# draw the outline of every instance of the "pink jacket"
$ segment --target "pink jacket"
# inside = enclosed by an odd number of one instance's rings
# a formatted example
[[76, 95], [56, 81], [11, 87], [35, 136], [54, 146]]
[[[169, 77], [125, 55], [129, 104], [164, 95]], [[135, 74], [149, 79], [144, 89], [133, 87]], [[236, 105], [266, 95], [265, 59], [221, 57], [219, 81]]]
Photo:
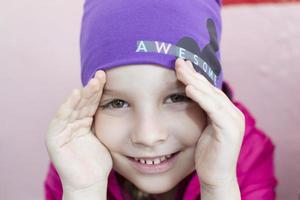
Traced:
[[[251, 114], [244, 105], [233, 99], [233, 92], [228, 83], [224, 82], [222, 90], [240, 110], [244, 113], [246, 120], [246, 124], [245, 133], [238, 161], [237, 166], [237, 176], [242, 198], [242, 200], [274, 200], [276, 196], [275, 189], [278, 182], [275, 176], [273, 159], [274, 153], [274, 146], [270, 138], [261, 130], [255, 127], [255, 120]], [[44, 184], [45, 200], [61, 200], [63, 192], [61, 182], [54, 165], [50, 161], [48, 172]], [[180, 192], [183, 200], [196, 200], [200, 199], [200, 183], [196, 171], [194, 171], [180, 183], [182, 186], [177, 199], [179, 200], [179, 194]], [[123, 200], [121, 192], [121, 188], [116, 179], [116, 173], [113, 169], [108, 177], [107, 200]]]

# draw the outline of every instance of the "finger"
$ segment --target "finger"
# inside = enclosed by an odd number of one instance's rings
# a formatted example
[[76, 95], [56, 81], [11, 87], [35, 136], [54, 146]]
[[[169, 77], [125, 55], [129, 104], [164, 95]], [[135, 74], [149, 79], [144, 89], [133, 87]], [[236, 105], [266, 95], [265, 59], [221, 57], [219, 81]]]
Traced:
[[220, 105], [217, 101], [212, 98], [198, 90], [192, 85], [188, 85], [185, 90], [188, 97], [189, 97], [193, 100], [198, 103], [201, 108], [205, 111], [213, 124], [219, 128], [223, 128], [225, 125], [227, 121], [225, 118], [226, 118], [226, 114], [224, 114], [224, 105]]
[[218, 88], [214, 86], [201, 74], [195, 70], [190, 60], [187, 61], [178, 61], [178, 67], [177, 65], [176, 69], [178, 72], [178, 79], [185, 83], [186, 85], [191, 84], [197, 89], [201, 90], [201, 91], [207, 95], [211, 95], [215, 96], [216, 95], [221, 96], [221, 101], [225, 101], [227, 104], [227, 106], [232, 107], [232, 103], [231, 101], [223, 91]]
[[222, 121], [216, 122], [219, 127], [225, 122], [224, 117], [228, 117], [228, 116], [232, 111], [232, 106], [227, 102], [230, 101], [224, 93], [222, 94], [218, 91], [211, 84], [205, 77], [194, 70], [191, 62], [189, 61], [186, 62], [182, 60], [178, 60], [177, 64], [176, 69], [178, 75], [178, 79], [185, 83], [187, 85], [186, 90], [187, 95], [189, 96], [202, 107], [213, 121], [219, 120], [222, 115]]
[[66, 102], [65, 102], [60, 106], [58, 110], [55, 114], [54, 118], [51, 120], [47, 134], [47, 136], [51, 138], [52, 137], [57, 133], [64, 129], [67, 125], [69, 121], [69, 119], [72, 114], [73, 113], [76, 106], [79, 101], [80, 98], [79, 91], [78, 89], [74, 89], [71, 94], [68, 98]]
[[94, 95], [87, 101], [85, 106], [81, 106], [79, 109], [74, 111], [71, 116], [69, 121], [72, 122], [76, 120], [82, 119], [82, 118], [86, 117], [90, 117], [94, 115], [95, 107], [96, 107], [95, 102], [99, 97], [100, 92], [99, 92]]
[[103, 83], [103, 80], [101, 79], [105, 79], [105, 75], [103, 71], [101, 70], [100, 70], [96, 72], [94, 77], [89, 80], [87, 85], [83, 88], [81, 90], [81, 99], [76, 109], [80, 110], [81, 108], [85, 106], [89, 103], [88, 101], [96, 95], [99, 89], [100, 84], [98, 82]]
[[188, 66], [189, 71], [198, 79], [205, 82], [207, 84], [208, 84], [211, 89], [216, 90], [214, 91], [218, 93], [218, 95], [223, 95], [223, 97], [227, 98], [227, 103], [229, 99], [230, 103], [231, 103], [231, 101], [224, 92], [220, 89], [211, 84], [203, 75], [196, 71], [194, 67], [193, 66], [192, 62], [189, 60], [187, 61], [186, 62], [186, 63]]
[[95, 76], [99, 81], [100, 82], [100, 86], [98, 92], [96, 94], [91, 100], [90, 104], [93, 106], [95, 106], [95, 110], [98, 105], [100, 101], [103, 91], [103, 90], [106, 80], [105, 72], [101, 70], [99, 72], [98, 70]]
[[90, 129], [93, 119], [92, 117], [86, 117], [70, 124], [70, 131], [71, 129], [70, 137], [68, 138], [74, 139], [72, 138], [79, 137], [81, 135], [86, 135], [84, 134], [90, 133]]
[[[217, 95], [221, 97], [221, 101], [228, 105], [225, 107], [228, 108], [229, 111], [232, 111], [233, 109], [233, 114], [240, 115], [241, 115], [241, 111], [236, 107], [225, 93], [220, 89], [211, 84], [203, 75], [199, 73], [195, 70], [191, 61], [190, 60], [186, 61], [186, 62], [188, 66], [189, 70], [196, 79], [202, 81], [207, 85], [208, 85], [212, 92], [216, 93]], [[195, 85], [197, 89], [201, 89], [202, 84], [197, 84]]]
[[[191, 84], [190, 80], [197, 79], [199, 80], [196, 85], [193, 86], [199, 89], [200, 89], [207, 94], [211, 93], [211, 90], [213, 90], [213, 86], [211, 84], [203, 75], [198, 72], [195, 71], [190, 61], [188, 62], [184, 61], [183, 59], [179, 58], [178, 60], [177, 58], [175, 65], [176, 73], [178, 77], [178, 79], [184, 83], [186, 85]], [[207, 87], [206, 85], [207, 83]]]
[[244, 118], [242, 113], [228, 98], [225, 94], [223, 95], [218, 95], [216, 91], [211, 93], [216, 93], [211, 95], [203, 93], [202, 91], [196, 88], [191, 84], [186, 87], [186, 90], [187, 96], [199, 104], [199, 106], [205, 110], [211, 120], [212, 124], [216, 127], [220, 129], [224, 128], [226, 127], [231, 129], [235, 128], [237, 124], [241, 124], [243, 125]]
[[100, 83], [98, 90], [96, 94], [91, 100], [90, 104], [94, 106], [98, 106], [99, 103], [102, 95], [104, 86], [106, 81], [106, 76], [104, 71], [100, 70], [96, 72], [95, 76]]
[[91, 97], [96, 94], [97, 91], [99, 87], [99, 83], [97, 79], [96, 78], [92, 78], [85, 87], [81, 89], [80, 95], [81, 97], [79, 104], [77, 105], [76, 109], [79, 110], [85, 106], [86, 106]]
[[67, 100], [67, 101], [62, 104], [59, 108], [54, 117], [55, 118], [63, 121], [68, 120], [68, 118], [73, 111], [74, 111], [77, 104], [80, 99], [80, 93], [78, 89], [73, 89], [73, 90]]
[[106, 80], [105, 77], [105, 73], [101, 70], [96, 73], [94, 79], [96, 82], [96, 88], [97, 88], [93, 94], [88, 98], [90, 99], [85, 99], [84, 103], [78, 108], [78, 113], [74, 113], [74, 117], [76, 117], [80, 119], [84, 117], [90, 117], [94, 115], [97, 109], [100, 99], [102, 95], [103, 88]]
[[83, 119], [82, 119], [72, 123], [69, 123], [63, 131], [57, 132], [56, 137], [54, 137], [48, 140], [48, 145], [56, 145], [60, 148], [69, 143], [75, 138], [77, 138], [83, 135], [89, 134], [90, 132], [90, 127], [93, 119], [91, 118], [85, 118]]

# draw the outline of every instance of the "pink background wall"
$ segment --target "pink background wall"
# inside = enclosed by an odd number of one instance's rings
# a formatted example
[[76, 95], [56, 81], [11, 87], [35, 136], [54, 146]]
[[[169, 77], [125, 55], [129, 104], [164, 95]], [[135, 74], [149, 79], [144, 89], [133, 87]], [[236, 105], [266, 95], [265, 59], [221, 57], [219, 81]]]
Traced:
[[[69, 0], [63, 1], [54, 0], [50, 1], [40, 1], [36, 0], [24, 1], [11, 0], [2, 3], [0, 10], [0, 62], [2, 66], [0, 70], [1, 90], [0, 109], [1, 132], [0, 147], [0, 200], [13, 200], [22, 199], [26, 200], [43, 199], [43, 181], [46, 174], [48, 163], [48, 155], [45, 147], [44, 136], [52, 116], [58, 107], [65, 99], [72, 89], [81, 87], [79, 71], [79, 29], [81, 17], [82, 2]], [[300, 121], [300, 109], [298, 105], [300, 101], [300, 11], [300, 3], [296, 4], [268, 4], [236, 6], [227, 6], [223, 10], [222, 62], [226, 80], [229, 80], [235, 91], [235, 96], [246, 105], [257, 119], [257, 126], [266, 132], [273, 140], [276, 146], [276, 153], [275, 162], [279, 185], [277, 189], [278, 199], [297, 199], [300, 188], [300, 136], [298, 128]]]

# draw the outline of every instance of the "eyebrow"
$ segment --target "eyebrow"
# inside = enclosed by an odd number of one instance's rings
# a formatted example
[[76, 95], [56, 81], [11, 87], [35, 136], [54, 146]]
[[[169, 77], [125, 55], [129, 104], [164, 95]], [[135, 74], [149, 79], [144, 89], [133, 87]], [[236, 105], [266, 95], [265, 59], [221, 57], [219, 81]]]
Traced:
[[176, 89], [180, 89], [185, 88], [185, 85], [182, 83], [178, 81], [174, 82], [170, 82], [165, 88], [167, 90]]
[[103, 88], [103, 93], [110, 93], [117, 92], [117, 90], [107, 89], [109, 88]]
[[[164, 88], [165, 90], [180, 89], [184, 89], [185, 87], [186, 86], [182, 83], [178, 81], [174, 82], [170, 82], [170, 84], [169, 84]], [[119, 93], [117, 92], [121, 93], [123, 91], [117, 90], [119, 89], [107, 88], [103, 88], [103, 93]]]

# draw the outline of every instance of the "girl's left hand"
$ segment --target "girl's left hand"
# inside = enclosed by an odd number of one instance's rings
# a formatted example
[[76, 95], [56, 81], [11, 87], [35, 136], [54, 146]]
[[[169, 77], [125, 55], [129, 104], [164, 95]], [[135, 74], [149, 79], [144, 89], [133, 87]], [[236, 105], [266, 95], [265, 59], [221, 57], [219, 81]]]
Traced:
[[195, 151], [195, 167], [202, 184], [214, 187], [222, 186], [233, 181], [236, 181], [236, 167], [245, 129], [245, 117], [241, 111], [233, 104], [223, 91], [213, 85], [201, 74], [195, 71], [191, 61], [185, 61], [181, 58], [178, 58], [175, 63], [175, 68], [178, 79], [186, 85], [185, 91], [187, 96], [197, 103], [207, 114], [208, 123], [198, 140]]

